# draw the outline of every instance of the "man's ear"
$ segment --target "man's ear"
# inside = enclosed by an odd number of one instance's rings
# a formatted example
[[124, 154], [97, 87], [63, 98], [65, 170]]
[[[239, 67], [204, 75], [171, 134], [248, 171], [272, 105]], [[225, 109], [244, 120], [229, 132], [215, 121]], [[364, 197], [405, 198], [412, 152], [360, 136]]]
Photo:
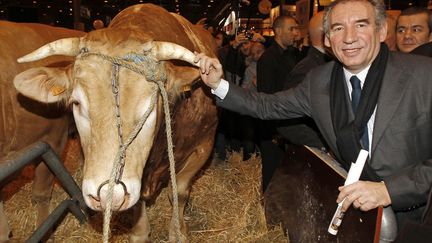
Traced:
[[14, 78], [13, 82], [16, 89], [23, 95], [41, 102], [46, 103], [50, 103], [59, 102], [68, 98], [70, 92], [69, 88], [71, 83], [70, 75], [69, 74], [71, 70], [71, 66], [65, 68], [53, 68], [43, 67], [33, 68], [25, 71], [19, 74]]
[[379, 29], [379, 32], [380, 42], [384, 42], [386, 40], [387, 36], [388, 26], [387, 22], [383, 22], [385, 23], [382, 23], [382, 25]]
[[324, 43], [326, 47], [331, 48], [329, 37], [328, 35], [324, 35]]
[[274, 32], [275, 36], [278, 35], [276, 36], [281, 36], [281, 32], [280, 34], [281, 30], [281, 28], [280, 27], [276, 27], [275, 29], [274, 27]]

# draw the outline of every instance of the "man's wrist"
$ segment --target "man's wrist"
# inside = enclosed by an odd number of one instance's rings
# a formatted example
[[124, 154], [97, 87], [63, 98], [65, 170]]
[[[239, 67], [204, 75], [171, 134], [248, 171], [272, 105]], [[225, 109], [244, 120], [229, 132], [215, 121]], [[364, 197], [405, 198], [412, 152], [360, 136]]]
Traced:
[[212, 88], [211, 91], [214, 94], [221, 99], [224, 99], [227, 93], [228, 93], [229, 87], [229, 83], [225, 80], [223, 79], [222, 78], [216, 88]]
[[384, 181], [381, 181], [381, 185], [384, 187], [383, 191], [384, 189], [385, 197], [385, 201], [383, 206], [385, 207], [390, 205], [392, 204], [391, 202], [391, 198], [388, 190], [386, 185]]

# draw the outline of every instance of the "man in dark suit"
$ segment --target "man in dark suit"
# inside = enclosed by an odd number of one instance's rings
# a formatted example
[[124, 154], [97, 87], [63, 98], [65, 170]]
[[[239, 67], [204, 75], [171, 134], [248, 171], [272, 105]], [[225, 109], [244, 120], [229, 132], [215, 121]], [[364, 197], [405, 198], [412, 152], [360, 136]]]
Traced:
[[[276, 18], [273, 24], [273, 29], [275, 34], [273, 43], [263, 54], [257, 62], [257, 91], [270, 94], [283, 90], [283, 80], [296, 64], [299, 58], [300, 52], [294, 45], [295, 38], [300, 35], [297, 21], [292, 16], [282, 15]], [[283, 149], [277, 138], [277, 128], [278, 121], [258, 121], [257, 129], [258, 139], [258, 146], [260, 150], [262, 162], [262, 189], [265, 191], [277, 167], [282, 160], [284, 153]]]
[[381, 206], [386, 207], [391, 206], [395, 212], [400, 226], [409, 219], [420, 223], [432, 182], [432, 77], [430, 73], [432, 66], [430, 58], [387, 51], [387, 46], [380, 43], [385, 40], [387, 31], [385, 7], [381, 0], [337, 0], [328, 7], [324, 18], [325, 44], [331, 48], [338, 61], [328, 63], [309, 72], [303, 82], [293, 89], [271, 95], [243, 91], [221, 79], [222, 69], [217, 60], [198, 54], [195, 61], [200, 61], [201, 78], [213, 91], [218, 97], [217, 102], [219, 106], [264, 119], [285, 119], [307, 115], [313, 118], [331, 149], [344, 167], [348, 169], [350, 163], [355, 160], [361, 147], [369, 151], [369, 158], [360, 181], [341, 187], [337, 202], [344, 200], [343, 210], [347, 210], [351, 205], [363, 211], [367, 211]]
[[[305, 77], [310, 70], [316, 67], [324, 64], [332, 60], [331, 56], [327, 55], [324, 44], [323, 16], [324, 12], [319, 12], [312, 17], [309, 22], [308, 31], [310, 43], [310, 47], [305, 58], [302, 59], [291, 71], [284, 80], [284, 90], [292, 88], [298, 85]], [[301, 117], [301, 118], [285, 120], [280, 123], [277, 129], [281, 136], [293, 144], [301, 145], [305, 145], [322, 149], [326, 149], [327, 147], [312, 118], [308, 117]]]

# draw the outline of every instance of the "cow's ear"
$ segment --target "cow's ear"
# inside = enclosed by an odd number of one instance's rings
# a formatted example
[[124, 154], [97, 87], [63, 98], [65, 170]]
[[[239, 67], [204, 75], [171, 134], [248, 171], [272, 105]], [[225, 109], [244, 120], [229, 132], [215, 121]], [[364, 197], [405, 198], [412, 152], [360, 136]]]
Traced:
[[17, 90], [23, 95], [41, 102], [47, 103], [51, 103], [58, 102], [62, 101], [68, 97], [68, 89], [70, 86], [70, 75], [68, 75], [70, 68], [57, 68], [40, 67], [27, 70], [15, 76], [14, 81], [14, 85]]
[[199, 69], [195, 67], [188, 66], [184, 66], [166, 65], [166, 69], [168, 74], [168, 81], [167, 86], [168, 90], [176, 92], [181, 92], [185, 90], [188, 90], [192, 84], [200, 78]]

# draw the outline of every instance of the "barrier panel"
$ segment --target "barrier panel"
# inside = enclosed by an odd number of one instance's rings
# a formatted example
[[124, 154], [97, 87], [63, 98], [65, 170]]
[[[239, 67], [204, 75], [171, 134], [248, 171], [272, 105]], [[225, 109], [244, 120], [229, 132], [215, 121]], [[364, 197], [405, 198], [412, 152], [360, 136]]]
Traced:
[[41, 157], [43, 161], [59, 181], [64, 189], [69, 195], [72, 198], [66, 199], [60, 203], [32, 235], [26, 242], [31, 243], [38, 243], [62, 217], [66, 211], [70, 211], [79, 221], [82, 224], [87, 221], [87, 216], [85, 212], [87, 208], [84, 201], [81, 190], [73, 178], [64, 166], [59, 157], [46, 142], [38, 142], [26, 147], [4, 161], [0, 162], [0, 182], [2, 182], [11, 175], [20, 170], [27, 165], [33, 163], [34, 159]]

